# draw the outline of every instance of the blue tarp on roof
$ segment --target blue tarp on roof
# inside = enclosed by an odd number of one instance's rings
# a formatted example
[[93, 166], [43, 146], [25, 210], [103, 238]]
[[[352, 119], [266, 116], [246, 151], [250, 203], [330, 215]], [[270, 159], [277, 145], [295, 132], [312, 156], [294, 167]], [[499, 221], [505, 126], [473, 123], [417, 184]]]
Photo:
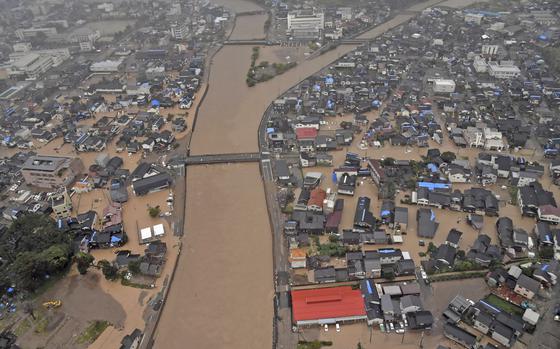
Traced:
[[151, 101], [151, 106], [154, 107], [158, 107], [160, 106], [160, 102], [156, 99], [155, 99]]
[[329, 76], [330, 77], [326, 77], [325, 80], [325, 84], [331, 85], [329, 84], [334, 84], [334, 78]]
[[333, 183], [337, 183], [337, 176], [336, 172], [333, 172], [331, 177], [333, 182]]
[[435, 221], [435, 214], [432, 209], [431, 211], [430, 209], [431, 215], [430, 220], [433, 221]]
[[383, 210], [382, 212], [381, 210], [381, 214], [382, 218], [383, 216], [387, 216], [391, 214], [391, 211], [389, 210]]
[[114, 243], [122, 241], [120, 240], [122, 239], [117, 236], [111, 236], [111, 243]]
[[427, 166], [427, 167], [432, 173], [436, 173], [438, 172], [438, 168], [435, 164], [431, 163], [430, 162]]
[[274, 133], [275, 131], [275, 129], [273, 128], [267, 128], [266, 131], [267, 134]]
[[446, 183], [441, 183], [423, 182], [418, 182], [418, 186], [421, 187], [426, 188], [431, 191], [432, 191], [435, 189], [448, 189], [452, 186], [450, 184]]
[[368, 294], [372, 294], [373, 293], [371, 285], [369, 280], [366, 280], [366, 282]]
[[393, 249], [379, 249], [378, 252], [381, 253], [392, 253], [396, 251]]

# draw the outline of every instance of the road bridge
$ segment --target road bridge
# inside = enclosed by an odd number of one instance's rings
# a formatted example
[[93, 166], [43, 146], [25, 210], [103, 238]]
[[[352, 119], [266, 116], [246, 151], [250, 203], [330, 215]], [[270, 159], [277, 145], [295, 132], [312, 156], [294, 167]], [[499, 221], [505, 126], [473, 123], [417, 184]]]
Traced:
[[356, 38], [352, 39], [345, 39], [340, 41], [340, 44], [343, 45], [358, 45], [367, 43], [372, 40], [365, 39], [361, 39]]
[[255, 46], [264, 45], [271, 46], [272, 42], [265, 40], [227, 40], [225, 41], [224, 41], [223, 45], [251, 45]]
[[184, 159], [184, 163], [188, 166], [196, 165], [215, 164], [233, 163], [254, 162], [259, 162], [261, 158], [261, 153], [232, 153], [230, 154], [211, 154], [197, 155], [189, 156]]

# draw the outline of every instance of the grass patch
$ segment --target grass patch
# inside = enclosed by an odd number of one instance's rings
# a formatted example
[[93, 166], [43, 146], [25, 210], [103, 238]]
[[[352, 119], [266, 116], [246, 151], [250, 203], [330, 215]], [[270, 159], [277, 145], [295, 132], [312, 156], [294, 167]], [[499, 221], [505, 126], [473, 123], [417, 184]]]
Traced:
[[45, 333], [49, 322], [48, 318], [45, 316], [41, 316], [40, 318], [39, 316], [35, 322], [37, 324], [35, 325], [34, 332], [40, 334]]
[[97, 320], [90, 323], [85, 330], [81, 333], [77, 339], [77, 343], [80, 344], [93, 343], [103, 332], [110, 324], [106, 321], [99, 321]]
[[27, 318], [26, 318], [19, 322], [19, 323], [16, 328], [15, 327], [14, 334], [18, 337], [19, 337], [23, 335], [28, 331], [29, 331], [32, 325], [31, 321]]
[[121, 278], [121, 283], [123, 286], [127, 286], [142, 289], [152, 289], [151, 285], [138, 283], [135, 283], [129, 280], [124, 277]]
[[299, 341], [297, 345], [297, 349], [319, 349], [325, 346], [332, 346], [332, 342], [330, 341], [322, 341], [316, 340], [311, 342], [305, 341]]
[[524, 310], [520, 307], [501, 298], [493, 294], [489, 294], [484, 300], [486, 302], [502, 310], [511, 314], [516, 315], [522, 316], [524, 312]]
[[510, 197], [511, 202], [513, 205], [517, 205], [518, 204], [517, 200], [518, 200], [517, 194], [518, 196], [518, 188], [513, 186], [509, 186], [508, 190]]

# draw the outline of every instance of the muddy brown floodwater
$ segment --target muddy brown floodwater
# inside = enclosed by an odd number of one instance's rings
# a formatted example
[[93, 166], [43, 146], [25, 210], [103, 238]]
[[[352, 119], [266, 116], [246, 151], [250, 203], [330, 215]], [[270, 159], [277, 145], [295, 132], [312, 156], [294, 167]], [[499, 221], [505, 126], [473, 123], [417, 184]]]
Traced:
[[[270, 348], [272, 343], [273, 292], [272, 240], [258, 164], [234, 164], [190, 167], [188, 171], [185, 234], [183, 241], [183, 250], [155, 336], [155, 348], [206, 348], [257, 349]], [[259, 123], [268, 105], [288, 88], [352, 50], [355, 46], [343, 46], [310, 60], [303, 60], [301, 53], [296, 52], [293, 59], [299, 59], [297, 66], [280, 76], [251, 88], [246, 86], [245, 77], [250, 64], [252, 45], [242, 46], [225, 46], [213, 57], [207, 95], [199, 111], [196, 129], [192, 136], [191, 154], [214, 154], [258, 151], [257, 132]], [[263, 37], [264, 15], [237, 16], [232, 38], [258, 39]], [[261, 9], [252, 2], [241, 0], [217, 0], [216, 3], [224, 5], [236, 12], [254, 11]], [[410, 19], [411, 15], [401, 15], [367, 33], [363, 37], [372, 38]], [[281, 57], [285, 55], [283, 47], [260, 47], [263, 57]], [[368, 331], [363, 325], [357, 331]]]
[[257, 164], [205, 166], [189, 168], [187, 188], [188, 198], [186, 219], [188, 223], [182, 253], [156, 335], [156, 348], [184, 348], [183, 343], [188, 343], [190, 348], [271, 348], [273, 286], [272, 281], [271, 235], [266, 209], [263, 190]]

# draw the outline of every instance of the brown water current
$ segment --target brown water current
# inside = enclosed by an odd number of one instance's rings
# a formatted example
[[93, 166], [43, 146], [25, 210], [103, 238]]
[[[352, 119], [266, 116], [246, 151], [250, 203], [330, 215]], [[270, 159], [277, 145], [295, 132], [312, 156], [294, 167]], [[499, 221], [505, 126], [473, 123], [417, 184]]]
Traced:
[[[188, 171], [185, 234], [183, 241], [183, 249], [155, 337], [155, 348], [211, 348], [254, 349], [270, 348], [272, 343], [273, 293], [272, 239], [263, 188], [257, 163], [190, 167]], [[352, 50], [355, 46], [341, 46], [314, 59], [304, 60], [299, 49], [294, 49], [293, 59], [299, 59], [297, 66], [280, 76], [251, 88], [246, 86], [245, 77], [250, 64], [252, 45], [242, 46], [225, 46], [213, 57], [207, 95], [201, 106], [191, 144], [191, 154], [233, 153], [258, 151], [257, 132], [259, 123], [267, 106], [285, 90]], [[264, 38], [263, 27], [266, 17], [262, 15], [239, 16], [231, 38], [239, 39]], [[237, 12], [255, 11], [261, 8], [245, 0], [215, 0]], [[365, 34], [366, 38], [372, 38], [408, 20], [412, 15], [399, 16]], [[261, 47], [261, 54], [266, 57], [284, 56], [285, 47]]]

